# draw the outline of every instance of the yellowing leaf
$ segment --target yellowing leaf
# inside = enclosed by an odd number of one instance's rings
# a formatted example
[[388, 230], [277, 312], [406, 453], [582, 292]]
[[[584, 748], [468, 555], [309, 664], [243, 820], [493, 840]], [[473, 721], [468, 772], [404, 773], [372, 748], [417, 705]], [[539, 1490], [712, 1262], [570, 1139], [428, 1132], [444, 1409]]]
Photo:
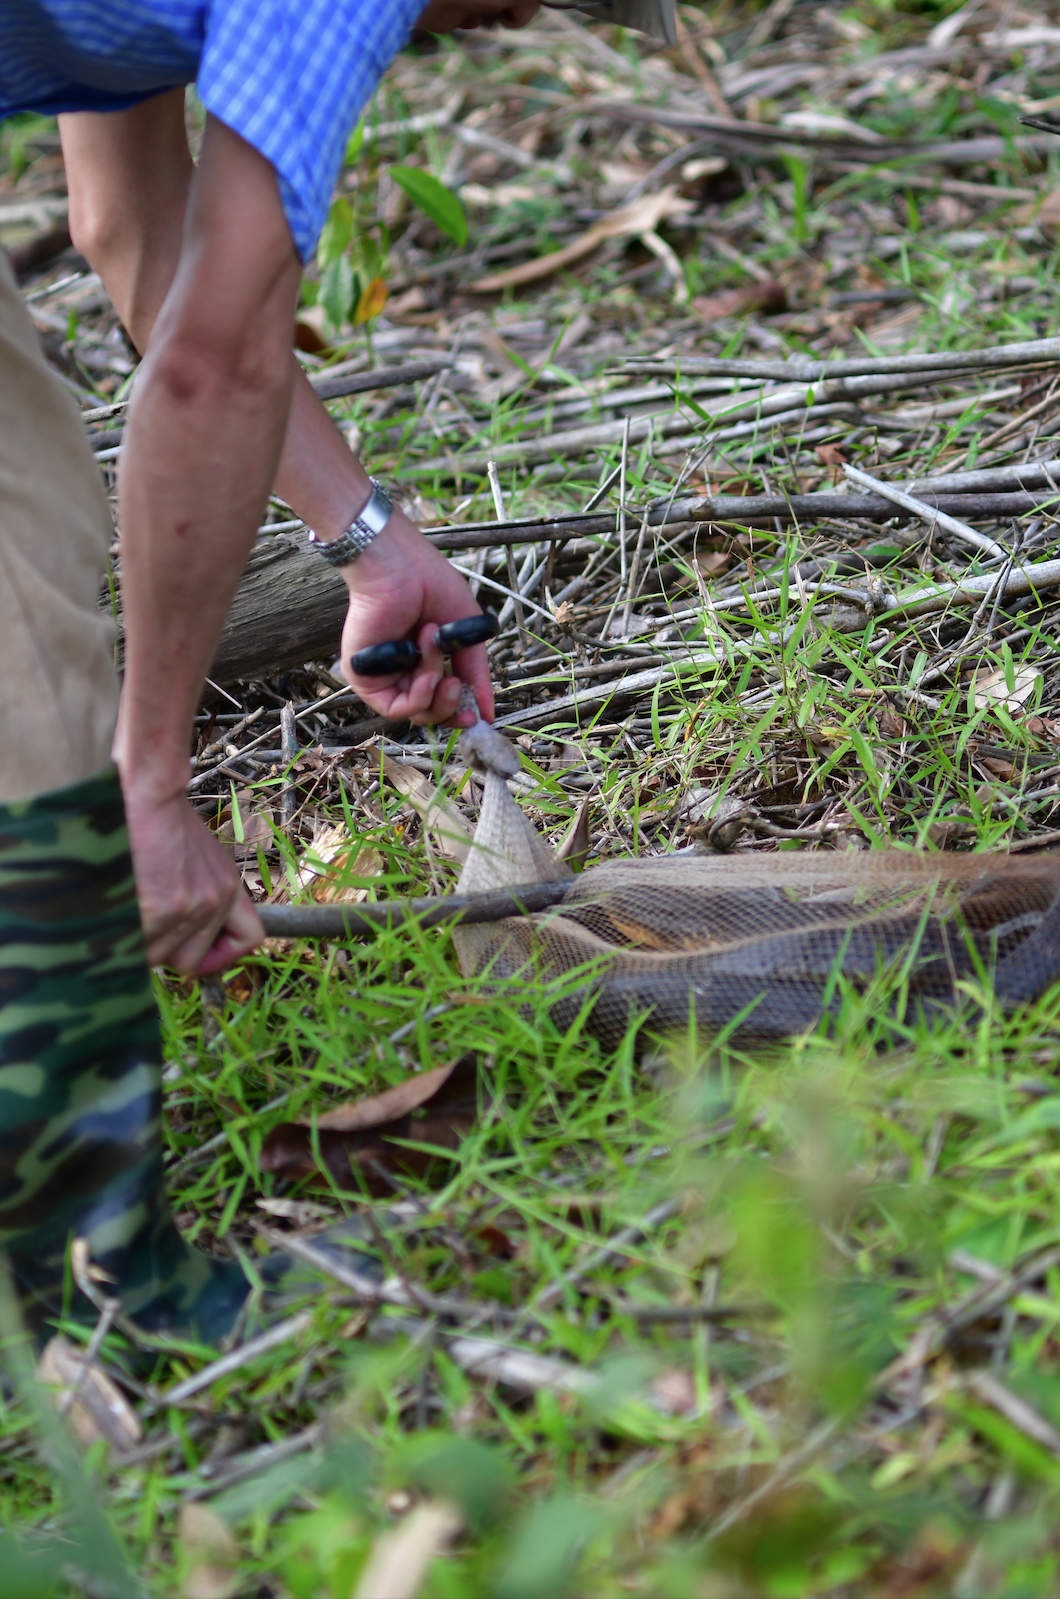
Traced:
[[378, 275], [372, 279], [363, 290], [358, 300], [353, 319], [355, 325], [360, 325], [378, 316], [386, 305], [389, 293], [385, 280]]

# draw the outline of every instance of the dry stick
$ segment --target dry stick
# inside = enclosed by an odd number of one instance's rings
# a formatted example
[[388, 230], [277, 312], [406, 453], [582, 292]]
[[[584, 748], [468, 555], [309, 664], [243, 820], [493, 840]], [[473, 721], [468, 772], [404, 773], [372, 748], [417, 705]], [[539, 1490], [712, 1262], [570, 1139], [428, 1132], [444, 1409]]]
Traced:
[[[741, 529], [758, 522], [813, 523], [833, 518], [881, 521], [895, 518], [894, 503], [879, 494], [849, 494], [834, 489], [805, 494], [723, 495], [653, 501], [647, 506], [631, 507], [635, 515], [646, 516], [650, 527], [707, 522]], [[424, 536], [441, 549], [460, 551], [502, 544], [522, 544], [613, 534], [615, 514], [564, 513], [548, 519], [465, 524], [432, 531]], [[980, 492], [980, 485], [972, 485], [967, 493], [951, 490], [952, 476], [944, 480], [937, 496], [931, 480], [919, 480], [916, 486], [922, 495], [937, 498], [937, 507], [925, 499], [932, 509], [990, 520], [1006, 520], [1046, 510], [1060, 501], [1060, 488], [1044, 494], [1033, 489], [1006, 489], [998, 493]]]
[[[899, 615], [909, 617], [929, 614], [942, 610], [955, 603], [970, 603], [992, 593], [997, 583], [997, 574], [992, 573], [961, 580], [955, 583], [907, 591], [898, 595], [894, 606], [882, 614], [883, 621]], [[1010, 572], [999, 594], [1004, 597], [1023, 595], [1060, 584], [1060, 559], [1021, 567]]]
[[[280, 714], [281, 758], [285, 767], [289, 768], [298, 757], [299, 747], [293, 702], [287, 701], [281, 709]], [[287, 833], [291, 830], [297, 808], [297, 789], [293, 780], [289, 780], [282, 790], [281, 800], [282, 810], [282, 826]]]
[[1060, 1432], [1024, 1399], [1013, 1392], [991, 1371], [984, 1370], [968, 1374], [960, 1384], [976, 1397], [1003, 1416], [1025, 1435], [1046, 1448], [1055, 1455], [1060, 1455]]
[[1060, 340], [1055, 337], [998, 346], [988, 349], [904, 354], [889, 357], [868, 355], [835, 360], [796, 357], [783, 361], [701, 357], [646, 358], [625, 361], [619, 371], [632, 374], [741, 377], [780, 381], [815, 381], [866, 375], [970, 372], [1029, 364], [1060, 364]]
[[711, 129], [718, 146], [762, 160], [783, 158], [784, 147], [810, 149], [824, 164], [833, 157], [865, 167], [898, 160], [931, 162], [964, 166], [974, 166], [1006, 160], [1014, 150], [1020, 154], [1050, 155], [1055, 149], [1055, 139], [1045, 135], [1015, 138], [993, 136], [935, 141], [928, 143], [890, 141], [868, 144], [858, 140], [814, 133], [791, 127], [727, 119], [703, 113], [676, 110], [630, 101], [594, 102], [591, 106], [581, 101], [576, 109], [598, 116], [692, 130]]
[[[951, 381], [951, 370], [933, 365], [890, 373], [873, 372], [787, 381], [777, 386], [717, 397], [700, 405], [712, 424], [777, 423], [782, 415], [800, 416], [805, 412], [809, 419], [834, 412], [827, 402], [843, 403]], [[551, 462], [558, 456], [572, 457], [623, 439], [628, 425], [630, 442], [640, 443], [653, 428], [660, 437], [673, 438], [691, 425], [690, 418], [656, 413], [629, 420], [588, 424], [502, 446], [492, 453], [498, 463], [527, 466]], [[487, 472], [489, 460], [483, 455], [451, 453], [419, 463], [416, 471]]]
[[432, 927], [444, 922], [485, 923], [540, 911], [560, 902], [571, 888], [570, 878], [511, 887], [500, 892], [472, 895], [427, 896], [360, 905], [257, 906], [259, 916], [268, 936], [337, 939], [375, 936], [378, 932], [396, 928], [414, 921], [421, 927]]
[[630, 434], [630, 419], [628, 415], [624, 418], [623, 425], [620, 464], [620, 481], [618, 519], [617, 528], [620, 566], [619, 585], [612, 603], [600, 632], [602, 637], [606, 637], [615, 611], [627, 581], [627, 512], [626, 497], [628, 453]]
[[933, 507], [904, 491], [844, 462], [843, 470], [846, 477], [860, 486], [878, 493], [933, 526], [939, 526], [964, 542], [998, 559], [1005, 559], [1007, 551], [993, 540], [954, 517]]
[[155, 1409], [178, 1404], [230, 1373], [243, 1367], [261, 1355], [296, 1337], [312, 1325], [315, 1313], [311, 1310], [300, 1312], [275, 1326], [265, 1333], [216, 1360], [171, 1389], [159, 1394], [155, 1404]]
[[[908, 1378], [939, 1351], [947, 1335], [963, 1325], [996, 1312], [1035, 1278], [1042, 1275], [1060, 1259], [1060, 1251], [1054, 1248], [1034, 1257], [1019, 1273], [1005, 1274], [998, 1280], [977, 1286], [952, 1310], [928, 1318], [917, 1331], [908, 1350], [875, 1378], [873, 1388], [889, 1387], [897, 1379]], [[763, 1484], [724, 1513], [707, 1531], [705, 1542], [712, 1541], [735, 1524], [812, 1460], [834, 1438], [842, 1423], [831, 1419], [817, 1428], [807, 1441], [786, 1455]], [[966, 1384], [982, 1399], [1035, 1439], [1053, 1450], [1060, 1441], [1060, 1435], [1041, 1417], [990, 1374], [979, 1373]]]
[[811, 1463], [816, 1457], [838, 1434], [843, 1424], [840, 1420], [833, 1418], [819, 1425], [808, 1438], [781, 1459], [764, 1482], [730, 1507], [706, 1531], [702, 1543], [712, 1542], [747, 1515], [805, 1466]]
[[981, 440], [979, 447], [981, 452], [991, 449], [1018, 433], [1025, 425], [1057, 405], [1057, 398], [1053, 384], [1049, 393], [1040, 401], [1018, 416], [1011, 418], [996, 430]]
[[[167, 1184], [171, 1183], [175, 1177], [185, 1170], [208, 1159], [211, 1154], [229, 1142], [231, 1120], [229, 1126], [166, 1167], [165, 1175]], [[258, 1110], [247, 1113], [247, 1120], [250, 1116], [261, 1117], [283, 1105], [291, 1097], [288, 1090], [268, 1102]], [[259, 914], [263, 908], [259, 908]]]
[[[506, 548], [506, 559], [508, 583], [511, 594], [518, 636], [520, 653], [526, 655], [529, 641], [526, 630], [522, 599], [519, 593], [519, 578], [515, 562], [513, 547], [509, 544]], [[498, 521], [503, 521], [505, 513], [502, 489], [500, 484], [497, 466], [494, 461], [488, 461], [487, 466], [488, 480]]]
[[647, 514], [642, 519], [634, 552], [626, 592], [626, 602], [622, 624], [623, 632], [628, 634], [637, 589], [640, 564], [648, 525]]
[[97, 1324], [79, 1360], [80, 1371], [74, 1385], [67, 1390], [58, 1408], [59, 1417], [65, 1417], [84, 1391], [90, 1374], [105, 1339], [121, 1310], [121, 1300], [107, 1296], [104, 1300]]
[[[627, 695], [651, 688], [677, 674], [682, 668], [726, 666], [725, 659], [712, 653], [677, 659], [672, 665], [632, 674], [601, 687], [582, 689], [577, 693], [498, 717], [495, 725], [529, 727], [565, 711], [607, 701], [616, 693]], [[997, 596], [998, 574], [991, 573], [936, 587], [915, 589], [899, 595], [894, 605], [880, 614], [880, 620], [925, 615], [947, 609], [951, 605], [980, 601], [985, 594]], [[1060, 560], [1025, 566], [1010, 573], [1001, 592], [1006, 598], [1060, 585]], [[744, 645], [741, 653], [748, 651], [753, 645]], [[911, 694], [915, 691], [899, 690]]]
[[[204, 1461], [199, 1470], [199, 1475], [208, 1479], [203, 1485], [192, 1489], [182, 1496], [183, 1502], [192, 1502], [213, 1496], [228, 1488], [261, 1474], [266, 1470], [324, 1441], [326, 1430], [325, 1422], [316, 1422], [301, 1431], [272, 1443], [264, 1444], [246, 1452], [215, 1463]], [[118, 1463], [124, 1468], [142, 1458], [142, 1451], [135, 1456], [126, 1456]]]
[[552, 1283], [534, 1297], [528, 1308], [529, 1312], [539, 1314], [547, 1311], [562, 1297], [566, 1289], [573, 1286], [591, 1272], [626, 1254], [628, 1245], [635, 1243], [679, 1211], [680, 1199], [669, 1199], [654, 1207], [643, 1220], [622, 1230], [607, 1243], [593, 1251], [582, 1264], [569, 1272], [560, 1274]]
[[605, 497], [620, 474], [622, 468], [621, 462], [609, 472], [584, 507], [581, 514], [586, 515], [592, 512]]
[[623, 421], [620, 467], [619, 513], [620, 563], [620, 582], [624, 583], [626, 578], [627, 486], [628, 451], [629, 447], [631, 419], [627, 414]]
[[[326, 401], [345, 396], [408, 384], [428, 378], [452, 366], [449, 357], [439, 357], [363, 373], [329, 378], [326, 373], [316, 377], [310, 377], [309, 381], [320, 399]], [[130, 402], [123, 401], [111, 406], [97, 408], [84, 414], [83, 420], [101, 420], [114, 415]], [[106, 430], [105, 446], [110, 446], [119, 443], [125, 428], [121, 427]], [[89, 435], [90, 443], [97, 442], [104, 445], [103, 437]]]
[[911, 480], [909, 487], [911, 492], [958, 493], [996, 492], [1010, 489], [1057, 488], [1057, 478], [1060, 473], [1060, 458], [1049, 459], [1008, 464], [953, 473], [941, 473]]
[[[200, 772], [190, 780], [187, 786], [188, 791], [192, 791], [218, 772], [225, 769], [226, 763], [229, 759], [239, 759], [254, 752], [260, 753], [261, 747], [272, 734], [270, 729], [239, 749], [235, 757], [228, 757]], [[305, 717], [316, 714], [326, 706], [341, 698], [348, 697], [357, 698], [355, 691], [349, 688], [344, 688], [332, 692], [331, 694], [306, 706], [294, 716], [294, 720], [296, 724]], [[246, 724], [255, 719], [258, 713], [254, 712], [246, 720]], [[226, 743], [231, 742], [232, 732], [226, 736]], [[271, 758], [282, 758], [282, 750]]]
[[[711, 653], [680, 658], [672, 664], [632, 673], [597, 687], [582, 688], [576, 693], [497, 717], [494, 724], [498, 727], [530, 727], [564, 712], [606, 702], [617, 694], [626, 696], [654, 688], [658, 684], [676, 676], [682, 667], [724, 667], [727, 663], [724, 657]], [[750, 646], [745, 646], [741, 653], [745, 653]]]
[[480, 1318], [491, 1307], [446, 1296], [439, 1296], [405, 1283], [395, 1277], [379, 1282], [334, 1256], [330, 1251], [318, 1248], [312, 1241], [297, 1234], [284, 1234], [255, 1221], [256, 1230], [275, 1248], [296, 1257], [350, 1290], [355, 1296], [368, 1304], [388, 1304], [399, 1308], [417, 1310], [458, 1319]]

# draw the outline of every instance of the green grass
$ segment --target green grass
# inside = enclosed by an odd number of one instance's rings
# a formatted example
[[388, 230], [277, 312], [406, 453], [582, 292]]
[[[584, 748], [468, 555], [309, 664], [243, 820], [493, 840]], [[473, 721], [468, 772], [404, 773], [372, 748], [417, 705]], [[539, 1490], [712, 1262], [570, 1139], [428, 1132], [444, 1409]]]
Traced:
[[[393, 1313], [384, 1342], [366, 1340], [350, 1307], [319, 1299], [312, 1332], [210, 1388], [208, 1404], [158, 1412], [147, 1435], [169, 1443], [157, 1462], [121, 1471], [96, 1460], [94, 1478], [135, 1569], [153, 1592], [173, 1592], [188, 1553], [175, 1533], [182, 1502], [200, 1494], [230, 1529], [241, 1591], [347, 1595], [373, 1538], [417, 1496], [455, 1497], [468, 1529], [431, 1570], [426, 1595], [539, 1593], [788, 1594], [878, 1592], [928, 1564], [946, 1593], [973, 1556], [1006, 1577], [988, 1592], [1049, 1593], [1056, 1584], [1056, 1460], [970, 1392], [967, 1374], [988, 1367], [1053, 1425], [1060, 1423], [1060, 1276], [1055, 1265], [1040, 1285], [936, 1341], [928, 1366], [903, 1379], [891, 1363], [974, 1284], [956, 1250], [1002, 1272], [1060, 1241], [1057, 1202], [1060, 1102], [1052, 1084], [1060, 995], [1008, 1020], [988, 1014], [898, 1036], [880, 1027], [878, 1003], [848, 998], [833, 1032], [754, 1058], [674, 1041], [638, 1070], [631, 1047], [606, 1055], [578, 1032], [558, 1037], [541, 1005], [522, 1018], [506, 996], [436, 1011], [455, 995], [484, 999], [458, 977], [443, 933], [419, 943], [384, 936], [346, 972], [296, 952], [242, 1003], [229, 1002], [213, 1041], [204, 1040], [198, 996], [165, 992], [169, 1052], [184, 1073], [169, 1085], [170, 1144], [187, 1154], [185, 1112], [193, 1106], [197, 1139], [222, 1129], [226, 1144], [175, 1183], [174, 1200], [203, 1241], [223, 1234], [235, 1194], [268, 1191], [254, 1166], [262, 1134], [279, 1118], [387, 1086], [409, 1070], [477, 1050], [490, 1097], [473, 1132], [422, 1181], [398, 1179], [405, 1214], [356, 1195], [377, 1217], [391, 1267], [417, 1286], [482, 1303], [484, 1333], [518, 1344], [530, 1329], [510, 1319], [611, 1236], [672, 1197], [678, 1212], [539, 1315], [539, 1350], [602, 1376], [591, 1397], [525, 1397], [468, 1377], [445, 1353], [452, 1326], [403, 1335]], [[222, 1429], [235, 1428], [243, 1448], [288, 1437], [327, 1414], [328, 1442], [215, 1494], [200, 1469]], [[56, 1506], [27, 1447], [25, 1402], [4, 1408], [6, 1517], [54, 1530]], [[731, 1305], [729, 1318], [692, 1327], [637, 1322], [638, 1308]], [[982, 1525], [981, 1498], [1010, 1475], [1019, 1499], [1019, 1521]], [[772, 1478], [776, 1489], [717, 1537], [711, 1529]], [[677, 1395], [687, 1415], [652, 1408], [652, 1382]], [[159, 1367], [162, 1390], [198, 1361]], [[415, 978], [395, 985], [394, 966], [413, 959]], [[231, 1227], [249, 1245], [246, 1202]], [[287, 1089], [284, 1107], [262, 1115], [261, 1105]], [[820, 1443], [812, 1458], [798, 1459], [808, 1437]], [[413, 1022], [400, 1044], [386, 1034]]]

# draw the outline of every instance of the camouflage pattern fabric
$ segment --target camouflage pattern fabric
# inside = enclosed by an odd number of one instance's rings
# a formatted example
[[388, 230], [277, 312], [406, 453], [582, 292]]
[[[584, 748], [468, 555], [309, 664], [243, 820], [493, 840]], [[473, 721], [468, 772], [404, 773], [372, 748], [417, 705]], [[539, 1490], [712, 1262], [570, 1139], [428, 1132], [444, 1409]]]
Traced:
[[0, 1247], [7, 1252], [32, 1325], [64, 1312], [95, 1321], [97, 1310], [72, 1286], [65, 1259], [72, 1239], [86, 1238], [93, 1262], [110, 1275], [125, 1314], [147, 1332], [217, 1343], [233, 1328], [250, 1287], [240, 1267], [188, 1247], [176, 1230], [163, 1193], [160, 1138], [161, 1058], [159, 1027], [144, 952], [122, 798], [116, 772], [110, 770], [73, 787], [0, 806]]

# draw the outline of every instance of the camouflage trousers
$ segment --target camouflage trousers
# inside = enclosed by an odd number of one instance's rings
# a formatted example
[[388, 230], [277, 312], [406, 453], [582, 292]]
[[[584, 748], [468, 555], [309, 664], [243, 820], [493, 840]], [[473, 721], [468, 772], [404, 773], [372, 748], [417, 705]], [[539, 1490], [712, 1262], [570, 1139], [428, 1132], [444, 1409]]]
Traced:
[[241, 1268], [190, 1249], [178, 1235], [164, 1197], [161, 1161], [161, 1051], [158, 1021], [144, 951], [120, 787], [109, 757], [118, 699], [111, 624], [97, 606], [112, 530], [102, 484], [73, 401], [47, 366], [6, 259], [0, 250], [0, 797], [0, 1243], [23, 1293], [26, 1314], [37, 1324], [64, 1311], [96, 1318], [96, 1310], [72, 1288], [67, 1261], [71, 1239], [84, 1238], [126, 1313], [145, 1329], [216, 1341], [229, 1331], [249, 1290]]
[[188, 1247], [177, 1232], [164, 1197], [161, 1160], [161, 1053], [158, 1019], [146, 966], [120, 788], [114, 770], [65, 790], [0, 807], [0, 1237], [32, 1320], [67, 1311], [89, 1313], [65, 1275], [68, 1245], [75, 1237], [87, 1240], [92, 1262], [106, 1272], [125, 1313], [148, 1332], [180, 1334], [215, 1343], [230, 1330], [249, 1289], [241, 1268]]

